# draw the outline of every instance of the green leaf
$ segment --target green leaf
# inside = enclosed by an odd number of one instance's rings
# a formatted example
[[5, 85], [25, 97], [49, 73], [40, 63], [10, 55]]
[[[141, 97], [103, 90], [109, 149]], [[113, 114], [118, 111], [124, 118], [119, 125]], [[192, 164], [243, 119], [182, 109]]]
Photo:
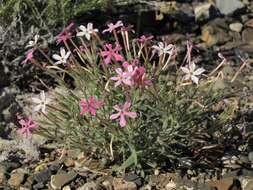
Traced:
[[123, 170], [127, 168], [128, 168], [133, 165], [136, 166], [137, 164], [137, 160], [138, 162], [137, 157], [137, 153], [133, 146], [132, 145], [128, 145], [131, 151], [131, 155], [127, 158], [128, 159], [124, 161], [122, 165], [117, 169], [119, 170]]

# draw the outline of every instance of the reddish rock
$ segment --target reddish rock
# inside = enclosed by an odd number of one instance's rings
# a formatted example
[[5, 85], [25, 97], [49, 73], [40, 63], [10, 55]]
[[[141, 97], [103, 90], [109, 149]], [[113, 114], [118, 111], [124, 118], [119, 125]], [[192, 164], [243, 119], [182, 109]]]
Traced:
[[242, 40], [245, 42], [250, 43], [248, 44], [253, 44], [253, 28], [247, 28], [243, 30], [242, 35]]
[[249, 20], [245, 23], [245, 26], [253, 28], [253, 19], [251, 19]]

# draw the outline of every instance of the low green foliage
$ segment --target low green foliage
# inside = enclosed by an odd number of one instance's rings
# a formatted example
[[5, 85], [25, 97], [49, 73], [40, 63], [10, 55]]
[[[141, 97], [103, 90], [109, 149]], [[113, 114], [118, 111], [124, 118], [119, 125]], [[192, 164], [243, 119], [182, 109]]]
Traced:
[[49, 28], [58, 24], [66, 24], [66, 22], [86, 12], [91, 10], [98, 9], [102, 10], [106, 8], [107, 2], [106, 0], [78, 0], [74, 1], [68, 0], [7, 0], [0, 4], [0, 15], [1, 19], [0, 23], [2, 26], [6, 26], [15, 19], [17, 19], [23, 22], [23, 24], [31, 24], [39, 26], [42, 26], [42, 22], [46, 24]]

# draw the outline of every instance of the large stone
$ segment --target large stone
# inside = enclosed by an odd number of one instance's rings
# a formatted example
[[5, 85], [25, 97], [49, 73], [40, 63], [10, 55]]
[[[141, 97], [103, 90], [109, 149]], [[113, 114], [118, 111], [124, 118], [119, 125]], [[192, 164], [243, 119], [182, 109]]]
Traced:
[[25, 173], [21, 172], [19, 172], [11, 174], [11, 176], [9, 180], [8, 179], [8, 184], [12, 187], [16, 187], [20, 186], [20, 184], [24, 181], [25, 177]]
[[241, 185], [243, 190], [252, 190], [253, 188], [253, 177], [251, 176], [241, 176], [240, 179]]
[[201, 39], [209, 46], [223, 44], [230, 40], [232, 37], [228, 35], [228, 31], [229, 29], [224, 19], [222, 19], [218, 18], [210, 22], [202, 27], [202, 34]]
[[200, 4], [195, 7], [194, 9], [195, 19], [198, 21], [202, 21], [207, 20], [217, 15], [217, 11], [216, 11], [217, 9], [210, 3], [203, 3], [205, 4]]
[[252, 44], [253, 44], [253, 28], [247, 28], [243, 30], [242, 35], [242, 40], [247, 43]]
[[39, 172], [34, 175], [34, 180], [39, 183], [41, 182], [44, 183], [50, 180], [51, 175], [51, 171], [48, 169], [45, 170], [40, 172]]
[[245, 7], [245, 6], [241, 1], [237, 0], [216, 0], [216, 5], [218, 9], [219, 9], [222, 14], [227, 15], [233, 14], [234, 12]]
[[51, 180], [50, 184], [53, 189], [58, 190], [56, 189], [61, 189], [62, 187], [70, 182], [76, 178], [77, 174], [76, 172], [72, 171], [71, 171], [67, 173], [63, 171], [55, 175], [53, 175], [51, 176]]

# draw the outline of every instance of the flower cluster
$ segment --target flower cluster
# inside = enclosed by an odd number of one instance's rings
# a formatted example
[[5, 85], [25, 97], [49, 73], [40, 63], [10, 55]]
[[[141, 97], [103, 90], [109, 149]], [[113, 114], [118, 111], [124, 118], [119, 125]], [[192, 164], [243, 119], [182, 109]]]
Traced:
[[[97, 68], [101, 70], [100, 66], [102, 66], [104, 73], [103, 80], [106, 79], [105, 89], [109, 92], [108, 86], [112, 80], [114, 82], [113, 86], [115, 90], [119, 89], [123, 94], [125, 98], [111, 106], [111, 112], [112, 108], [118, 112], [109, 116], [110, 120], [114, 120], [119, 119], [119, 124], [122, 128], [127, 125], [126, 117], [136, 120], [137, 113], [130, 110], [132, 104], [135, 105], [135, 100], [131, 100], [129, 94], [139, 89], [143, 90], [152, 86], [152, 82], [151, 78], [156, 78], [157, 73], [166, 69], [172, 58], [176, 56], [176, 49], [175, 45], [164, 42], [158, 42], [157, 45], [152, 45], [153, 36], [148, 36], [142, 35], [140, 38], [134, 39], [130, 44], [128, 31], [132, 31], [132, 27], [124, 26], [121, 20], [115, 23], [117, 24], [110, 23], [106, 29], [101, 33], [113, 33], [115, 41], [115, 45], [101, 41], [98, 35], [98, 29], [94, 28], [92, 23], [88, 23], [87, 26], [79, 25], [76, 35], [80, 40], [81, 44], [77, 45], [73, 40], [74, 22], [69, 25], [59, 34], [56, 37], [57, 44], [63, 43], [66, 47], [60, 47], [60, 54], [54, 54], [51, 56], [46, 55], [40, 48], [39, 43], [39, 35], [35, 35], [34, 40], [29, 41], [27, 47], [33, 48], [28, 51], [26, 58], [22, 63], [23, 65], [29, 61], [49, 70], [55, 69], [64, 72], [65, 67], [75, 69], [77, 63], [77, 59], [81, 60], [88, 67], [79, 66], [78, 68], [83, 69], [92, 73], [91, 68]], [[88, 98], [86, 93], [85, 98], [81, 97], [78, 103], [80, 110], [80, 115], [85, 116], [89, 114], [94, 117], [98, 117], [98, 113], [102, 108], [107, 110], [110, 106], [104, 99], [106, 97], [98, 96], [91, 94]], [[189, 55], [193, 47], [188, 44], [187, 48], [188, 64], [190, 65], [180, 68], [185, 74], [181, 81], [190, 80], [197, 85], [199, 82], [199, 77], [205, 70], [202, 68], [196, 69], [195, 63], [190, 61]], [[47, 99], [43, 90], [39, 97], [31, 98], [35, 106], [32, 112], [47, 114], [46, 107], [51, 103], [51, 99]], [[23, 127], [21, 131], [30, 135], [30, 129], [38, 127], [30, 119], [26, 121], [24, 119], [20, 121]], [[37, 49], [48, 59], [48, 64], [42, 66], [34, 57], [34, 53]], [[147, 64], [154, 58], [157, 52], [159, 63], [151, 65]], [[97, 48], [86, 44], [90, 41], [97, 42]], [[70, 45], [74, 47], [74, 51], [71, 51]], [[121, 41], [119, 35], [121, 33]], [[95, 64], [99, 61], [99, 65]], [[131, 43], [134, 45], [131, 48]], [[52, 61], [50, 57], [54, 58]], [[56, 70], [56, 76], [58, 74]], [[114, 100], [109, 100], [113, 102]]]
[[[21, 126], [17, 132], [30, 139], [33, 131], [51, 140], [62, 143], [66, 146], [80, 149], [88, 156], [95, 158], [103, 158], [107, 163], [116, 165], [123, 163], [120, 169], [124, 169], [134, 165], [134, 169], [140, 169], [147, 168], [149, 172], [151, 167], [163, 167], [173, 163], [177, 166], [181, 158], [185, 159], [185, 155], [194, 150], [210, 144], [210, 142], [199, 141], [199, 137], [209, 131], [212, 125], [212, 134], [208, 133], [216, 142], [220, 140], [213, 136], [221, 126], [227, 126], [228, 123], [224, 123], [233, 113], [228, 116], [219, 110], [215, 119], [210, 118], [214, 105], [218, 105], [224, 100], [222, 94], [215, 89], [217, 78], [222, 76], [222, 68], [228, 64], [226, 58], [220, 54], [221, 62], [212, 72], [208, 73], [201, 66], [201, 61], [193, 56], [196, 47], [188, 40], [186, 50], [166, 41], [156, 41], [152, 35], [143, 35], [133, 39], [134, 32], [132, 26], [125, 26], [121, 20], [115, 23], [108, 23], [106, 28], [101, 32], [91, 23], [84, 24], [77, 27], [72, 23], [56, 36], [56, 41], [60, 46], [58, 52], [54, 50], [50, 51], [44, 49], [40, 44], [41, 40], [38, 34], [26, 45], [29, 49], [22, 64], [32, 63], [54, 78], [56, 87], [48, 92], [44, 89], [34, 97], [30, 98], [33, 108], [29, 116], [25, 118], [18, 116], [18, 122]], [[103, 35], [106, 35], [108, 40], [104, 40]], [[42, 86], [48, 87], [45, 81]], [[177, 56], [185, 54], [183, 58]], [[239, 73], [237, 71], [233, 81]], [[246, 61], [241, 67], [245, 67]]]

